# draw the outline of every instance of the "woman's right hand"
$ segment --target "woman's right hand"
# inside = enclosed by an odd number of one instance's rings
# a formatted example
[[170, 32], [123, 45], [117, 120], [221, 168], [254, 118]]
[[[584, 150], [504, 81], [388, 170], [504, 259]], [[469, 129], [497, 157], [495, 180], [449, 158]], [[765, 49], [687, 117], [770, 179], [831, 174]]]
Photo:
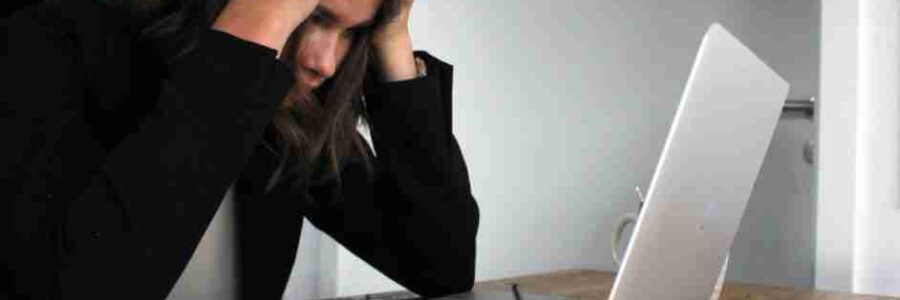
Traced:
[[252, 42], [274, 49], [280, 54], [292, 32], [308, 17], [321, 0], [230, 0], [213, 24], [213, 29], [222, 31], [243, 39]]

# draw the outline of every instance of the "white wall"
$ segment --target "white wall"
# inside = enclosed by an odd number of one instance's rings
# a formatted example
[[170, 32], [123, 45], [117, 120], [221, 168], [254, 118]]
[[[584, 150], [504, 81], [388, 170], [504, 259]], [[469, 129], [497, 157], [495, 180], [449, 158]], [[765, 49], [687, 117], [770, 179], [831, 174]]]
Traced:
[[232, 189], [229, 189], [194, 252], [188, 264], [167, 296], [166, 300], [204, 300], [222, 300], [237, 299], [237, 259], [235, 230], [235, 208]]
[[[760, 284], [809, 288], [814, 287], [816, 203], [815, 188], [816, 165], [807, 163], [803, 156], [805, 144], [817, 138], [817, 126], [813, 119], [803, 113], [785, 113], [780, 118], [753, 189], [731, 249], [727, 280]], [[740, 37], [749, 44], [766, 60], [791, 82], [791, 98], [807, 98], [817, 96], [819, 73], [820, 8], [819, 1], [784, 1], [775, 6], [769, 1], [744, 1], [756, 4], [743, 10], [744, 18], [754, 25], [745, 28]], [[783, 34], [771, 35], [775, 30], [782, 30]]]
[[898, 136], [900, 69], [900, 4], [895, 0], [823, 0], [822, 98], [819, 202], [819, 214], [817, 252], [817, 287], [855, 292], [900, 296], [900, 235], [895, 234], [900, 225], [900, 198], [898, 194]]
[[[636, 210], [632, 192], [635, 184], [647, 188], [703, 31], [711, 22], [720, 21], [792, 83], [792, 97], [807, 97], [816, 93], [816, 77], [810, 73], [816, 63], [814, 40], [808, 35], [810, 23], [818, 20], [806, 15], [815, 9], [818, 0], [698, 0], [686, 1], [652, 0], [631, 1], [537, 0], [458, 0], [450, 1], [416, 1], [412, 18], [415, 47], [424, 49], [455, 65], [454, 128], [469, 166], [474, 195], [480, 203], [482, 220], [478, 240], [477, 280], [570, 268], [613, 269], [609, 251], [609, 232], [621, 214]], [[337, 295], [368, 293], [399, 288], [344, 250], [335, 255]]]
[[862, 0], [860, 30], [860, 64], [857, 143], [858, 167], [857, 172], [859, 187], [856, 199], [858, 203], [857, 220], [856, 260], [854, 286], [855, 290], [864, 293], [889, 294], [900, 297], [900, 235], [897, 231], [900, 227], [900, 201], [897, 186], [900, 181], [898, 174], [898, 108], [900, 81], [898, 70], [900, 63], [900, 31], [900, 2], [893, 0]]
[[813, 288], [815, 280], [816, 208], [815, 184], [816, 166], [807, 162], [803, 156], [804, 148], [808, 141], [815, 141], [817, 134], [815, 122], [803, 113], [787, 113], [779, 120], [746, 208], [731, 249], [727, 280], [731, 281], [779, 286], [789, 286], [807, 289]]
[[857, 29], [858, 25], [858, 1], [836, 0], [825, 0], [822, 4], [822, 38], [819, 122], [818, 190], [816, 264], [816, 287], [844, 291], [852, 291], [854, 228], [853, 216], [856, 206], [854, 201], [857, 179], [855, 169], [857, 147], [855, 142], [858, 65]]
[[304, 219], [298, 250], [286, 289], [283, 295], [284, 299], [315, 299], [335, 295], [336, 284], [335, 273], [337, 269], [336, 260], [337, 253], [336, 243], [325, 236], [306, 219]]

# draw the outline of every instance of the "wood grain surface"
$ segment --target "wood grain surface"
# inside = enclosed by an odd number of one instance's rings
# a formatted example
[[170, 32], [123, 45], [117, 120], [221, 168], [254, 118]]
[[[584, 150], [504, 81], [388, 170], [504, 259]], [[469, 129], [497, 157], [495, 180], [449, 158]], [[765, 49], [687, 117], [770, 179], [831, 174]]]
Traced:
[[[476, 284], [475, 290], [509, 290], [512, 284], [518, 284], [520, 291], [539, 294], [556, 295], [580, 299], [607, 299], [615, 279], [615, 274], [608, 272], [589, 270], [567, 270], [555, 272], [480, 282]], [[787, 287], [778, 287], [726, 282], [720, 299], [727, 300], [773, 300], [777, 299], [826, 300], [838, 299], [845, 300], [883, 300], [891, 299], [900, 300], [900, 298], [866, 295], [859, 295], [836, 292], [805, 290]]]

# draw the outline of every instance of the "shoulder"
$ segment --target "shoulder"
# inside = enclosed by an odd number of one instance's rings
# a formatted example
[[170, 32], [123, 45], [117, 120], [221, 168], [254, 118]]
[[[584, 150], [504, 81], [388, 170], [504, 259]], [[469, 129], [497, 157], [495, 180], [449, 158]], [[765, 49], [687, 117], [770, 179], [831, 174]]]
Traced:
[[133, 44], [136, 40], [137, 22], [122, 9], [115, 8], [98, 0], [82, 1], [71, 1], [49, 0], [34, 5], [26, 6], [7, 16], [2, 21], [2, 29], [7, 51], [20, 50], [66, 52], [69, 56], [88, 53], [97, 55]]
[[141, 47], [136, 32], [136, 25], [123, 11], [101, 3], [97, 0], [81, 1], [48, 1], [22, 8], [2, 20], [0, 38], [4, 43], [3, 68], [0, 72], [3, 78], [3, 90], [6, 95], [12, 95], [6, 104], [5, 109], [21, 118], [31, 116], [53, 120], [79, 120], [90, 118], [89, 123], [114, 131], [124, 126], [100, 126], [111, 115], [123, 109], [139, 114], [138, 109], [144, 110], [144, 106], [123, 108], [123, 103], [137, 94], [153, 95], [156, 84], [151, 82], [162, 67], [151, 48]]

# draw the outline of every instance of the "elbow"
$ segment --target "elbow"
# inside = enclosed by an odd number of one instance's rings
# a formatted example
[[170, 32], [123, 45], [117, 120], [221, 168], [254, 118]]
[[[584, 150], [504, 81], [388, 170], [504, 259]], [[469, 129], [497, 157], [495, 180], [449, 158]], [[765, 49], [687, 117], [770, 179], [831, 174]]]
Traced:
[[474, 276], [470, 279], [460, 279], [450, 283], [446, 287], [446, 289], [434, 295], [422, 295], [428, 298], [443, 296], [464, 293], [468, 292], [472, 290], [474, 286]]
[[410, 290], [426, 298], [432, 298], [468, 292], [474, 288], [475, 282], [476, 257], [475, 236], [471, 235], [463, 239], [456, 240], [450, 245], [445, 245], [441, 254], [433, 256], [427, 271], [420, 269], [418, 278], [414, 280], [417, 284], [409, 286]]
[[473, 197], [470, 199], [468, 228], [465, 232], [464, 236], [459, 242], [462, 246], [457, 248], [452, 246], [457, 249], [458, 259], [453, 262], [448, 263], [445, 268], [452, 271], [454, 275], [452, 280], [448, 282], [447, 290], [447, 294], [453, 294], [467, 292], [473, 289], [475, 281], [476, 255], [476, 244], [478, 228], [480, 223], [480, 212], [477, 203]]
[[464, 222], [456, 222], [457, 231], [447, 238], [444, 243], [434, 243], [427, 253], [431, 253], [425, 261], [429, 261], [427, 271], [419, 269], [419, 277], [412, 281], [419, 283], [409, 285], [410, 290], [419, 295], [427, 298], [431, 298], [468, 292], [474, 288], [475, 281], [476, 251], [476, 240], [479, 223], [479, 209], [474, 199], [470, 199], [465, 207], [466, 212], [456, 216], [463, 216]]
[[454, 265], [453, 266], [447, 265], [446, 268], [453, 276], [449, 278], [444, 289], [443, 294], [455, 294], [467, 292], [473, 289], [475, 281], [475, 261], [476, 261], [474, 249], [472, 251], [465, 254], [461, 262]]
[[449, 247], [455, 253], [447, 253], [444, 259], [437, 262], [434, 276], [427, 276], [437, 279], [427, 283], [430, 286], [421, 290], [418, 294], [427, 298], [443, 296], [468, 292], [474, 288], [475, 280], [476, 258], [475, 236], [474, 234], [463, 241], [459, 241], [455, 246]]
[[475, 280], [474, 254], [466, 258], [468, 260], [464, 262], [454, 261], [448, 261], [435, 271], [439, 272], [438, 276], [426, 276], [437, 279], [422, 283], [423, 285], [416, 287], [411, 287], [411, 291], [425, 298], [432, 298], [468, 292], [472, 290], [474, 286]]
[[448, 247], [455, 250], [452, 255], [456, 258], [444, 260], [441, 269], [448, 273], [446, 284], [443, 288], [442, 294], [447, 295], [467, 292], [473, 290], [475, 279], [476, 253], [476, 239], [480, 220], [480, 214], [478, 205], [474, 198], [470, 198], [467, 215], [468, 216], [465, 228], [464, 233], [459, 235], [460, 239], [454, 239], [454, 246]]
[[475, 274], [474, 261], [471, 266], [462, 271], [458, 280], [452, 281], [448, 288], [447, 292], [451, 294], [455, 294], [467, 292], [471, 291], [474, 287], [475, 279]]

